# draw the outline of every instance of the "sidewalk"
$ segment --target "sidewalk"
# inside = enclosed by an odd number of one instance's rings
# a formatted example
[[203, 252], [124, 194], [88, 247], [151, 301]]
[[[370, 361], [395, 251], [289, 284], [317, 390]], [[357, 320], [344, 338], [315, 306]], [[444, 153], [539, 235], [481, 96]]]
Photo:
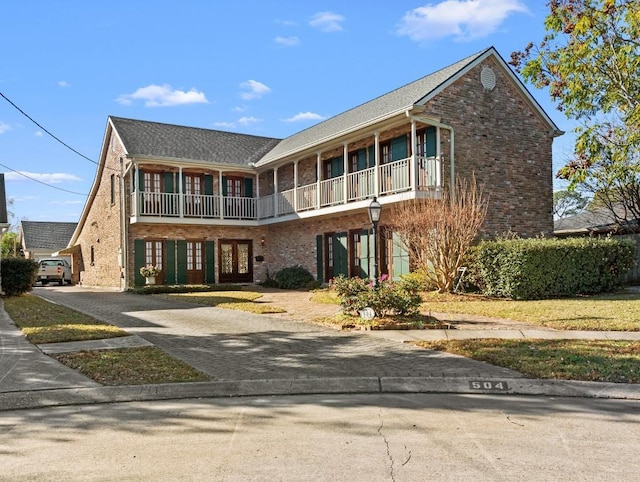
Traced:
[[[36, 294], [121, 327], [132, 336], [97, 341], [49, 344], [36, 347], [28, 343], [4, 311], [0, 309], [0, 410], [56, 405], [201, 397], [274, 395], [290, 394], [419, 392], [458, 393], [491, 393], [640, 399], [640, 387], [635, 384], [621, 384], [527, 379], [517, 372], [454, 355], [415, 348], [404, 341], [473, 338], [574, 338], [639, 340], [640, 333], [602, 332], [575, 332], [507, 327], [484, 320], [485, 330], [391, 330], [346, 332], [285, 318], [298, 315], [259, 315], [110, 291], [73, 287], [37, 289]], [[163, 385], [104, 387], [55, 361], [45, 354], [88, 349], [103, 349], [154, 345], [209, 375], [212, 382]], [[296, 302], [309, 310], [308, 302], [303, 299]]]

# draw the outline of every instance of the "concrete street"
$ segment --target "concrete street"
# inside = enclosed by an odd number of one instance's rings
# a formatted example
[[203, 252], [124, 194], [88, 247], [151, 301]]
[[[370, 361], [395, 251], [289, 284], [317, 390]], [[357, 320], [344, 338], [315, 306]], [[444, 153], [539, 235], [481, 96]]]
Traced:
[[354, 481], [581, 480], [636, 480], [640, 471], [640, 405], [637, 401], [566, 398], [439, 394], [356, 395], [352, 394], [185, 400], [91, 405], [0, 412], [0, 480], [22, 481], [27, 480], [84, 481], [90, 480], [171, 481]]

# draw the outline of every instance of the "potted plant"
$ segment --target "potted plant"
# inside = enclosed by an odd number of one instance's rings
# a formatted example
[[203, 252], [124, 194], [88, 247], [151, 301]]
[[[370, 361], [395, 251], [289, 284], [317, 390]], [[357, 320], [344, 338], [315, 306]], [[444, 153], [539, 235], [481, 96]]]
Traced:
[[161, 270], [158, 266], [151, 265], [147, 265], [140, 268], [140, 273], [145, 279], [145, 283], [149, 285], [155, 284], [155, 276], [157, 276]]

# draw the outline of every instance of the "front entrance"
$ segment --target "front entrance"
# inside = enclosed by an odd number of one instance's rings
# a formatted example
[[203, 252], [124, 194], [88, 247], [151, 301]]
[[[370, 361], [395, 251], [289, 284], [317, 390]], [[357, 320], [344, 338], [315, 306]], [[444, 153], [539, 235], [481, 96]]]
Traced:
[[252, 240], [219, 240], [219, 282], [253, 282], [252, 250]]
[[144, 247], [145, 247], [144, 258], [146, 266], [154, 266], [160, 268], [159, 274], [155, 276], [155, 284], [164, 284], [166, 267], [163, 261], [164, 258], [163, 241], [157, 240], [146, 240]]

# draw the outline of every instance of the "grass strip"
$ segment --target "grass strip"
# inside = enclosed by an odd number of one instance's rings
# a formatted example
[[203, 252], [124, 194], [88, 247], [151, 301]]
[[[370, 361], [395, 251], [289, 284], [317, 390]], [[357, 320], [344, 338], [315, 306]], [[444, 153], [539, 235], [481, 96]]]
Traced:
[[51, 355], [64, 364], [76, 370], [99, 383], [110, 386], [152, 384], [208, 381], [210, 377], [183, 362], [172, 357], [156, 347], [142, 347], [138, 348], [132, 348], [86, 351]]
[[640, 341], [581, 340], [520, 340], [474, 339], [473, 340], [421, 341], [413, 343], [420, 347], [452, 353], [514, 370], [533, 378], [628, 383], [640, 383]]
[[286, 310], [277, 306], [266, 303], [260, 303], [259, 298], [263, 296], [261, 293], [249, 291], [228, 291], [214, 292], [182, 293], [155, 295], [170, 299], [176, 299], [203, 305], [249, 312], [257, 314], [284, 313]]
[[445, 295], [434, 293], [425, 293], [421, 311], [466, 314], [509, 319], [560, 330], [632, 331], [640, 331], [640, 293], [613, 293], [564, 299], [556, 299], [523, 301], [492, 299], [480, 296], [451, 294]]
[[89, 316], [61, 305], [50, 302], [31, 294], [25, 294], [20, 296], [4, 297], [3, 302], [5, 310], [11, 318], [27, 337], [30, 342], [35, 344], [91, 340], [127, 336], [127, 332], [117, 327], [94, 319]]

